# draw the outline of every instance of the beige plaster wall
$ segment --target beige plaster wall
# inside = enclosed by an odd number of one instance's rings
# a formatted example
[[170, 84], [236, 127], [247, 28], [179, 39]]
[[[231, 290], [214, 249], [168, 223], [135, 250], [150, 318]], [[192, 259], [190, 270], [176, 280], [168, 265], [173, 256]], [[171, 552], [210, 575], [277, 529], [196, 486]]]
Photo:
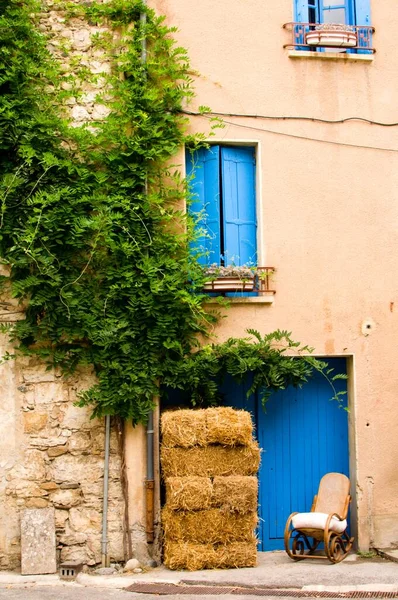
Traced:
[[[250, 142], [257, 146], [258, 185], [257, 190], [260, 264], [277, 267], [274, 283], [277, 291], [273, 305], [257, 304], [233, 305], [217, 331], [220, 339], [243, 334], [249, 326], [265, 332], [280, 328], [291, 330], [295, 338], [314, 346], [318, 355], [355, 357], [351, 385], [351, 472], [355, 481], [360, 546], [398, 546], [398, 478], [396, 468], [398, 460], [398, 422], [396, 345], [398, 337], [398, 174], [397, 153], [358, 146], [398, 149], [398, 129], [352, 121], [335, 125], [304, 121], [261, 120], [229, 117], [224, 129], [217, 130], [210, 141], [223, 143]], [[398, 12], [395, 0], [372, 2], [372, 23], [375, 27], [374, 44], [378, 51], [370, 62], [329, 59], [292, 58], [282, 46], [291, 39], [281, 25], [293, 19], [292, 0], [284, 0], [272, 5], [261, 0], [218, 0], [150, 0], [150, 5], [167, 16], [167, 22], [179, 27], [178, 42], [189, 50], [195, 77], [197, 97], [190, 109], [206, 104], [214, 111], [275, 116], [304, 116], [335, 120], [355, 116], [386, 122], [396, 121], [398, 56], [393, 46], [398, 24]], [[191, 130], [209, 131], [208, 119], [193, 116]]]

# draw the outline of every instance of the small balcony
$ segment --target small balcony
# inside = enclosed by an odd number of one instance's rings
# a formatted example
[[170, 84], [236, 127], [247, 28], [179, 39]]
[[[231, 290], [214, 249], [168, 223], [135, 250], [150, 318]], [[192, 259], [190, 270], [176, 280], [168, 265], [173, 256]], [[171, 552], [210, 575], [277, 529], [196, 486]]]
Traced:
[[241, 273], [238, 272], [240, 268], [236, 268], [237, 274], [225, 275], [218, 273], [208, 281], [204, 285], [203, 291], [219, 295], [230, 293], [251, 293], [254, 295], [272, 295], [276, 293], [272, 288], [272, 276], [275, 271], [275, 267], [256, 267], [249, 270], [252, 272], [243, 272], [244, 267]]
[[283, 24], [283, 28], [291, 33], [291, 41], [283, 47], [294, 50], [306, 50], [314, 52], [325, 49], [333, 49], [338, 52], [345, 51], [356, 53], [362, 53], [371, 54], [375, 53], [375, 49], [372, 47], [374, 28], [369, 26], [353, 25], [346, 25], [330, 23], [306, 23], [291, 22]]

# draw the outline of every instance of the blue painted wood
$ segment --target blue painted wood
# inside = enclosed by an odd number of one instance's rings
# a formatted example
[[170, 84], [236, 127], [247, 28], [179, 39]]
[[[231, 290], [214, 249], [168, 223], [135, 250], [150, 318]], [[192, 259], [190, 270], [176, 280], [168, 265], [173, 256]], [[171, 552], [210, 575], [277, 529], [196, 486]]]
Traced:
[[239, 265], [257, 265], [256, 231], [255, 170], [255, 162], [254, 147], [221, 147], [221, 172], [223, 219], [224, 261], [226, 265], [234, 264]]
[[294, 20], [297, 22], [309, 22], [309, 4], [313, 5], [314, 3], [307, 0], [296, 0], [294, 8]]
[[[371, 17], [370, 0], [356, 0], [355, 5], [355, 19], [356, 25], [361, 26], [371, 26]], [[363, 30], [359, 29], [358, 33], [359, 39], [358, 45], [363, 46], [367, 46], [366, 38], [367, 34], [367, 30]], [[361, 49], [356, 51], [360, 54], [370, 54], [369, 50]], [[369, 46], [372, 47], [372, 34], [370, 34], [370, 41]]]
[[220, 171], [219, 167], [220, 153], [220, 146], [213, 146], [208, 149], [200, 149], [192, 154], [187, 151], [186, 156], [186, 171], [193, 200], [189, 208], [190, 212], [194, 215], [199, 215], [198, 226], [204, 232], [192, 245], [193, 250], [200, 253], [199, 262], [204, 265], [215, 263], [220, 264], [221, 244], [220, 205]]
[[[260, 515], [263, 520], [261, 548], [265, 550], [283, 549], [283, 532], [288, 515], [294, 511], [306, 512], [310, 510], [313, 498], [317, 491], [321, 477], [328, 472], [339, 472], [349, 475], [348, 432], [347, 412], [338, 406], [337, 402], [329, 400], [331, 396], [331, 389], [324, 376], [316, 374], [302, 389], [289, 388], [273, 395], [266, 406], [266, 414], [259, 408], [257, 418], [259, 440], [263, 450], [263, 457], [259, 475], [261, 483], [261, 506]], [[345, 359], [329, 359], [330, 366], [340, 373], [346, 372]], [[346, 389], [346, 381], [337, 381], [337, 389]]]
[[[246, 395], [250, 381], [238, 386], [231, 378], [227, 378], [222, 388], [226, 404], [238, 408], [245, 408], [251, 412], [255, 420], [257, 437], [262, 450], [262, 460], [259, 473], [259, 506], [260, 524], [258, 532], [259, 542], [259, 550], [266, 551], [283, 549], [283, 537], [284, 527], [288, 516], [292, 511], [306, 512], [310, 509], [322, 476], [328, 472], [339, 472], [349, 475], [348, 430], [348, 413], [335, 402], [330, 400], [332, 392], [329, 384], [322, 375], [316, 375], [300, 389], [291, 387], [274, 394], [267, 403], [265, 413], [256, 397], [252, 397], [247, 401]], [[346, 359], [329, 359], [329, 365], [338, 373], [346, 373]], [[346, 390], [346, 380], [336, 381], [336, 390]], [[346, 397], [342, 404], [346, 407]]]

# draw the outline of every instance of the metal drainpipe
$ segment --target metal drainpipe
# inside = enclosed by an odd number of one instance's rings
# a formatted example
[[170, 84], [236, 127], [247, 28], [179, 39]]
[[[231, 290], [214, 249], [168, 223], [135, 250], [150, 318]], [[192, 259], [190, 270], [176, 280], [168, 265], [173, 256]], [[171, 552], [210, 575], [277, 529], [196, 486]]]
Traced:
[[153, 411], [151, 411], [148, 417], [147, 434], [147, 477], [145, 482], [146, 496], [146, 535], [148, 543], [154, 543], [154, 433], [153, 424], [154, 420], [153, 415]]
[[[148, 543], [154, 543], [154, 431], [153, 427], [154, 417], [152, 410], [148, 416], [147, 433], [147, 475], [145, 483], [146, 497], [146, 537]], [[141, 44], [141, 62], [144, 66], [147, 61], [147, 41], [144, 35]], [[144, 29], [147, 21], [147, 17], [146, 13], [140, 13], [140, 22], [141, 30]], [[148, 189], [147, 180], [145, 183], [145, 192], [147, 193]], [[147, 4], [146, 0], [142, 0], [145, 6]]]
[[110, 563], [110, 559], [108, 555], [107, 523], [108, 503], [109, 466], [109, 459], [110, 437], [110, 415], [106, 415], [105, 420], [105, 447], [104, 470], [103, 493], [103, 503], [102, 526], [102, 540], [101, 545], [102, 563], [102, 567], [109, 567]]

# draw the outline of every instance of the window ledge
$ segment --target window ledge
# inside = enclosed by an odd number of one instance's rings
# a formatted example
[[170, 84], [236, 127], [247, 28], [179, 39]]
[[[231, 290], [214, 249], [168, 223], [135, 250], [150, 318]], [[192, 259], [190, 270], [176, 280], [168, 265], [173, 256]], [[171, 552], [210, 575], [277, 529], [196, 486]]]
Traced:
[[334, 52], [315, 52], [294, 50], [290, 50], [288, 53], [289, 58], [300, 58], [320, 60], [335, 60], [349, 62], [372, 62], [374, 59], [374, 54], [354, 54]]
[[[235, 297], [237, 298], [230, 297], [226, 297], [225, 300], [230, 304], [273, 304], [275, 295], [273, 294], [268, 294], [266, 295], [251, 297]], [[213, 297], [215, 298], [210, 298], [206, 300], [206, 304], [216, 304], [221, 305], [217, 297]]]

